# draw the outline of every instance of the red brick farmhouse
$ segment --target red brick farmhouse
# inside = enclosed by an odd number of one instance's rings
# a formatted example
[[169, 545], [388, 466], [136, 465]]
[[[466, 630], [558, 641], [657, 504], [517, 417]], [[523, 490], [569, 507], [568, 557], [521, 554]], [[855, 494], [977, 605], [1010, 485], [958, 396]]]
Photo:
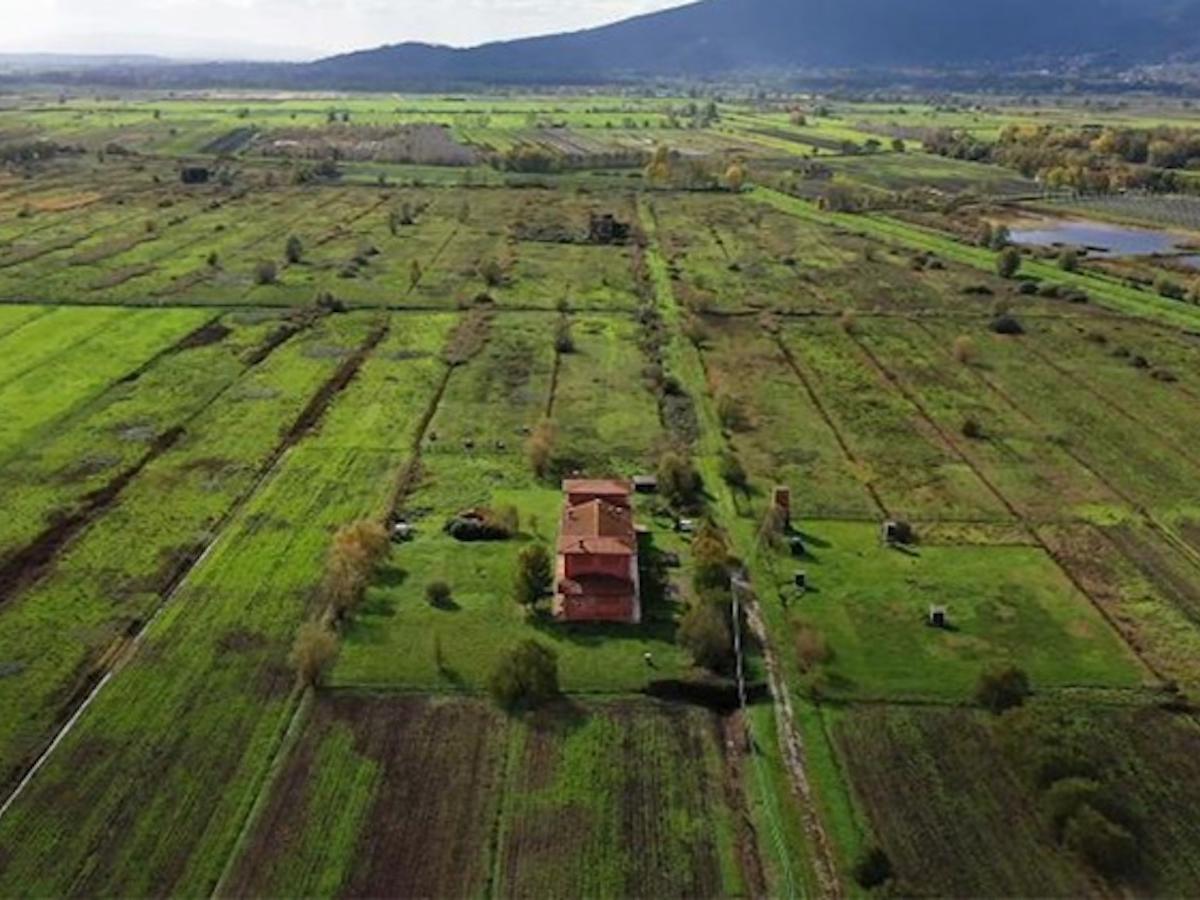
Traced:
[[615, 480], [568, 480], [562, 484], [566, 499], [559, 533], [554, 607], [555, 617], [565, 621], [593, 621], [639, 623], [641, 618], [636, 530], [631, 507], [632, 482]]

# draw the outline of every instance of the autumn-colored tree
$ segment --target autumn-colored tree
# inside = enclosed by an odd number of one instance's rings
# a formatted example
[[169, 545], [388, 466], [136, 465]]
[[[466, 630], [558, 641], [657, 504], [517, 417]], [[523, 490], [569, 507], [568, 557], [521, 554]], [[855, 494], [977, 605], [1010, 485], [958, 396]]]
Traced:
[[735, 162], [728, 167], [724, 176], [727, 188], [732, 192], [737, 193], [743, 189], [746, 179], [746, 171], [744, 166], [740, 162]]
[[644, 171], [644, 175], [647, 181], [653, 184], [662, 184], [668, 182], [671, 176], [671, 151], [665, 144], [657, 144], [649, 162]]
[[528, 442], [528, 454], [533, 471], [538, 478], [545, 478], [550, 472], [555, 443], [556, 432], [553, 422], [548, 419], [544, 419], [536, 426], [531, 435]]
[[325, 600], [338, 618], [342, 617], [356, 606], [367, 586], [375, 568], [387, 553], [389, 540], [386, 530], [376, 522], [363, 520], [344, 526], [335, 533], [327, 561], [324, 585]]
[[976, 353], [976, 347], [973, 339], [965, 335], [961, 335], [955, 338], [952, 350], [955, 360], [965, 365], [969, 364], [974, 360]]
[[308, 687], [315, 687], [319, 685], [324, 674], [337, 655], [338, 643], [336, 634], [322, 624], [315, 622], [305, 622], [298, 629], [289, 658], [291, 664], [302, 684]]

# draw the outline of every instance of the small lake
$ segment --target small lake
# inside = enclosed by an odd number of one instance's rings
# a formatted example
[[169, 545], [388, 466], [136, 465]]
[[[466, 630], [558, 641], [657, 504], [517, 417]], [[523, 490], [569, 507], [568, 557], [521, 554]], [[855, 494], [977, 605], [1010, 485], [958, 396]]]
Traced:
[[1082, 247], [1099, 256], [1137, 256], [1178, 253], [1182, 250], [1179, 245], [1188, 239], [1171, 233], [1082, 220], [1040, 220], [1023, 227], [1018, 224], [1010, 225], [1011, 242], [1022, 245], [1046, 247], [1063, 246]]

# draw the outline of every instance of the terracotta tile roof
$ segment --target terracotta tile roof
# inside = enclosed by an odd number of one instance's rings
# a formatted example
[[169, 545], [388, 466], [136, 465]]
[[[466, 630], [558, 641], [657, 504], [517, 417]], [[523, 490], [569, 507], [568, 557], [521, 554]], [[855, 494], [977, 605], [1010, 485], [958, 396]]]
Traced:
[[627, 556], [635, 554], [637, 541], [631, 511], [597, 499], [564, 509], [558, 545], [559, 552], [566, 554], [621, 555]]
[[562, 487], [567, 494], [589, 494], [599, 496], [629, 496], [633, 491], [633, 486], [630, 481], [622, 479], [568, 479], [563, 482]]

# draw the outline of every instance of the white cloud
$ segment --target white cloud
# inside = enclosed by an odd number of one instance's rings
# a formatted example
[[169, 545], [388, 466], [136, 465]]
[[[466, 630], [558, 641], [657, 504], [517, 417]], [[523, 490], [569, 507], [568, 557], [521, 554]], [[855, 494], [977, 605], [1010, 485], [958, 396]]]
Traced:
[[413, 40], [464, 46], [500, 39], [583, 28], [679, 4], [682, 0], [387, 0], [32, 0], [0, 0], [0, 52], [151, 52], [175, 55], [280, 57], [299, 58]]

